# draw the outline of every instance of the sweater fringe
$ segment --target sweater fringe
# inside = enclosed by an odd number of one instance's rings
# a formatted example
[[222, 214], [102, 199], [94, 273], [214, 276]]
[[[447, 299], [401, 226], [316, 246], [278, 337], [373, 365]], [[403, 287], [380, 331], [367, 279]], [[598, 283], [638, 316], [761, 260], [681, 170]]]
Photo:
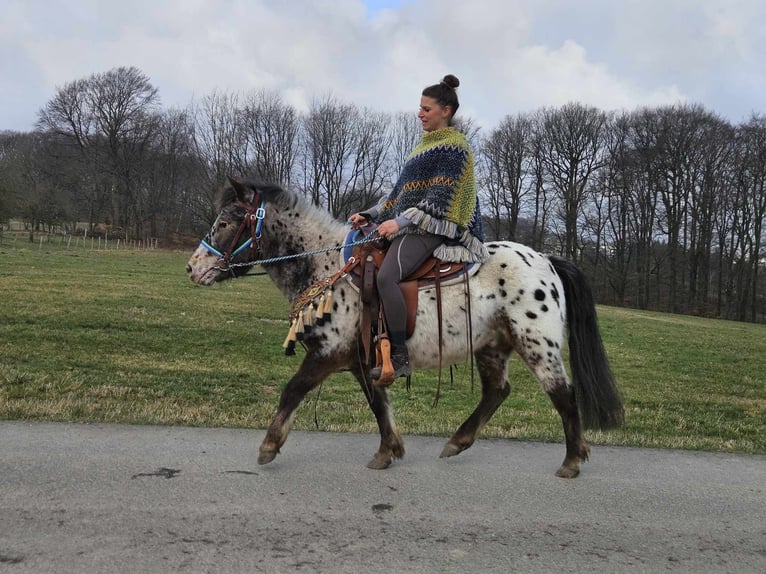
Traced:
[[462, 228], [453, 222], [434, 217], [417, 208], [409, 208], [401, 214], [421, 230], [430, 234], [443, 236], [449, 239], [458, 241], [459, 245], [441, 244], [434, 252], [434, 256], [444, 261], [455, 262], [465, 262], [484, 263], [489, 257], [489, 253], [483, 242], [469, 232], [467, 228]]

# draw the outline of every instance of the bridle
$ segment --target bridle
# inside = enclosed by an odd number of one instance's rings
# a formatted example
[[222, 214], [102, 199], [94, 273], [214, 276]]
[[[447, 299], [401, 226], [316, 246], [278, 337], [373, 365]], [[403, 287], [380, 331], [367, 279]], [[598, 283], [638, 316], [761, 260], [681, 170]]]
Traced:
[[[233, 273], [231, 261], [250, 247], [255, 257], [261, 250], [261, 235], [263, 223], [266, 213], [266, 201], [256, 193], [250, 202], [239, 196], [233, 204], [245, 210], [245, 214], [237, 230], [229, 244], [228, 250], [221, 252], [208, 241], [212, 238], [213, 230], [210, 231], [206, 237], [202, 239], [200, 245], [206, 249], [209, 253], [218, 257], [222, 270], [227, 270]], [[241, 245], [237, 246], [246, 230], [248, 230], [250, 237]]]

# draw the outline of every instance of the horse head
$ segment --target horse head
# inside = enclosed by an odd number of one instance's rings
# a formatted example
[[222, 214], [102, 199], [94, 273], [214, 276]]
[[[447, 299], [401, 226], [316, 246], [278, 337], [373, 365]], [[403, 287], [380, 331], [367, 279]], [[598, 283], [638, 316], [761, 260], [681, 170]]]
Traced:
[[211, 228], [191, 257], [186, 267], [190, 279], [196, 284], [208, 286], [218, 281], [243, 275], [249, 270], [261, 251], [261, 231], [266, 211], [266, 203], [273, 200], [284, 191], [279, 186], [268, 184], [258, 184], [229, 177], [228, 183], [220, 192], [217, 203], [218, 214]]

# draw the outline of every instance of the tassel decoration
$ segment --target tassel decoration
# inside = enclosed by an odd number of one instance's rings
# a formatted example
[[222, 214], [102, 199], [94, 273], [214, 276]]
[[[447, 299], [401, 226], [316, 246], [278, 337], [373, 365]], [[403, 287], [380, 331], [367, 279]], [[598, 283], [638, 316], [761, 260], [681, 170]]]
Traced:
[[296, 320], [297, 325], [296, 328], [296, 338], [298, 341], [302, 341], [304, 337], [305, 326], [304, 325], [304, 318], [303, 311], [301, 310]]
[[304, 330], [306, 334], [310, 334], [312, 330], [313, 323], [314, 307], [313, 303], [310, 303], [303, 317]]
[[323, 322], [331, 322], [331, 315], [333, 308], [333, 290], [331, 286], [327, 291], [325, 299], [323, 315]]
[[296, 336], [297, 322], [297, 318], [294, 318], [291, 323], [291, 326], [288, 334], [283, 344], [283, 348], [285, 349], [285, 355], [290, 356], [295, 355], [295, 347], [297, 338]]
[[295, 354], [296, 341], [303, 342], [306, 335], [311, 333], [314, 325], [321, 326], [331, 321], [334, 306], [333, 297], [333, 285], [339, 279], [346, 276], [348, 272], [359, 263], [353, 256], [341, 270], [331, 277], [316, 282], [294, 299], [290, 308], [289, 316], [292, 320], [289, 333], [283, 344], [285, 354], [291, 355]]
[[325, 321], [324, 320], [324, 312], [326, 299], [324, 294], [322, 294], [319, 299], [319, 302], [316, 309], [316, 324], [319, 326], [323, 326]]

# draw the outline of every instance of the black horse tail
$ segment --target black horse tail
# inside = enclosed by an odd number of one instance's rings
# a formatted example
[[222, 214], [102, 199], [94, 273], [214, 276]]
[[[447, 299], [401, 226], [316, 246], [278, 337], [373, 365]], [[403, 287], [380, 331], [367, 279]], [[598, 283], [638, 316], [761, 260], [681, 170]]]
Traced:
[[610, 369], [598, 326], [595, 304], [592, 292], [584, 273], [570, 261], [556, 256], [550, 256], [550, 261], [561, 279], [564, 287], [569, 336], [568, 340], [570, 364], [575, 392], [584, 427], [588, 429], [607, 429], [621, 426], [624, 421], [624, 411], [621, 398]]

